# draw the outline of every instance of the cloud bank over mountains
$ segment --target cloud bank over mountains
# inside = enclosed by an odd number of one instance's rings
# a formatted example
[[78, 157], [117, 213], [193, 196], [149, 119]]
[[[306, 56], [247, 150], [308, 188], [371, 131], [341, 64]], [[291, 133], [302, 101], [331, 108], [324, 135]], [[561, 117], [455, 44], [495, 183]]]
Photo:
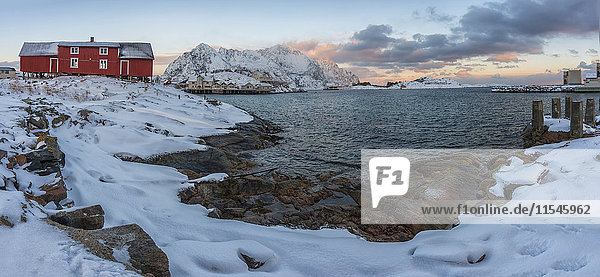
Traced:
[[428, 8], [423, 12], [415, 12], [412, 16], [440, 22], [454, 22], [449, 33], [422, 34], [418, 33], [408, 37], [395, 35], [392, 26], [384, 24], [367, 26], [365, 29], [355, 32], [346, 43], [332, 44], [321, 44], [316, 41], [294, 42], [289, 45], [314, 56], [330, 59], [338, 63], [385, 70], [389, 73], [407, 70], [418, 70], [456, 66], [461, 60], [481, 57], [483, 62], [493, 63], [499, 68], [509, 68], [499, 63], [518, 63], [523, 61], [519, 55], [544, 54], [544, 47], [549, 39], [565, 36], [577, 36], [582, 37], [598, 31], [598, 4], [596, 0], [506, 0], [501, 2], [491, 2], [475, 6], [470, 6], [465, 14], [455, 19], [451, 16], [439, 13], [435, 8]]

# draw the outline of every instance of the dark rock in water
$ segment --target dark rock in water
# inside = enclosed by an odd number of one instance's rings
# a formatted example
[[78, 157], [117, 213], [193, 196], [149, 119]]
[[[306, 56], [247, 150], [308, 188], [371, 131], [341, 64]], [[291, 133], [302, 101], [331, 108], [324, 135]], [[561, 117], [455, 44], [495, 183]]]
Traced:
[[125, 265], [126, 269], [140, 273], [145, 276], [150, 276], [163, 277], [170, 276], [168, 257], [155, 243], [152, 239], [141, 227], [136, 224], [125, 225], [116, 227], [98, 230], [86, 230], [73, 228], [47, 220], [48, 223], [66, 231], [71, 238], [82, 244], [93, 254], [99, 257], [110, 261], [117, 262]]
[[[163, 276], [170, 276], [169, 267], [169, 262], [166, 254], [159, 248], [156, 245], [152, 239], [141, 227], [136, 224], [132, 224], [99, 230], [90, 231], [91, 235], [98, 240], [102, 240], [107, 247], [128, 252], [130, 258], [128, 262], [135, 268], [140, 270], [144, 274], [151, 274], [156, 277]], [[122, 261], [126, 263], [127, 261]]]
[[62, 211], [54, 215], [50, 216], [50, 219], [58, 223], [71, 227], [81, 229], [90, 230], [94, 230], [103, 228], [104, 222], [104, 212], [100, 204], [68, 212]]
[[281, 128], [266, 120], [255, 117], [252, 121], [245, 123], [239, 123], [233, 128], [234, 132], [221, 135], [211, 136], [203, 138], [207, 145], [208, 145], [235, 153], [243, 151], [262, 149], [274, 146], [281, 137], [274, 135], [276, 133], [280, 132]]
[[194, 150], [167, 154], [144, 160], [139, 159], [134, 161], [177, 168], [179, 170], [186, 170], [188, 173], [192, 171], [203, 176], [212, 173], [231, 173], [242, 172], [256, 166], [256, 164], [250, 161], [240, 159], [233, 153], [210, 147], [206, 151]]

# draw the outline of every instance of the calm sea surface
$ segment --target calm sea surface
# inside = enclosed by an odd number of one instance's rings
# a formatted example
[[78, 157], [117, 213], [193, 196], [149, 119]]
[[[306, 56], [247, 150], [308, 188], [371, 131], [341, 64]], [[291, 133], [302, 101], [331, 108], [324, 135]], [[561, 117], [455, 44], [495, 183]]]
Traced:
[[[315, 92], [269, 95], [207, 95], [211, 99], [217, 99], [237, 106], [283, 127], [283, 141], [276, 147], [264, 150], [249, 152], [252, 158], [268, 166], [273, 166], [296, 173], [311, 175], [325, 170], [340, 169], [352, 170], [360, 165], [360, 149], [421, 148], [522, 148], [520, 133], [531, 119], [531, 104], [533, 100], [544, 100], [544, 113], [550, 113], [551, 97], [561, 97], [564, 105], [564, 94], [556, 93], [532, 94], [508, 94], [492, 93], [490, 89], [474, 88], [470, 89], [391, 90], [360, 90]], [[576, 101], [600, 97], [600, 94], [569, 94]]]

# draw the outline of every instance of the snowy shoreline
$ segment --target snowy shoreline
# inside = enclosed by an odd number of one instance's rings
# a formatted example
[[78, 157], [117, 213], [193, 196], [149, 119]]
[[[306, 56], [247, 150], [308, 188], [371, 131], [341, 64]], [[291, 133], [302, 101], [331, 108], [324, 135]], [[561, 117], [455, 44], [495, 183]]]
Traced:
[[[23, 109], [29, 106], [21, 100], [29, 98], [43, 98], [59, 111], [70, 116], [70, 121], [48, 131], [56, 138], [67, 158], [63, 173], [70, 197], [79, 207], [101, 204], [106, 211], [105, 228], [132, 223], [138, 223], [168, 256], [172, 276], [215, 275], [355, 276], [374, 275], [385, 276], [403, 274], [414, 276], [533, 275], [559, 275], [571, 272], [591, 276], [600, 270], [600, 260], [595, 258], [600, 242], [594, 239], [600, 232], [596, 225], [461, 225], [451, 230], [421, 232], [412, 241], [401, 243], [369, 243], [344, 230], [325, 229], [316, 231], [261, 226], [235, 221], [210, 218], [206, 207], [182, 204], [177, 197], [179, 189], [191, 186], [187, 177], [173, 168], [128, 162], [115, 158], [115, 154], [124, 153], [142, 157], [171, 152], [205, 148], [196, 142], [198, 137], [225, 133], [237, 123], [252, 120], [251, 115], [228, 104], [214, 105], [196, 97], [171, 88], [149, 84], [131, 83], [100, 77], [62, 77], [49, 80], [37, 80], [36, 85], [18, 80], [0, 80], [0, 130], [0, 149], [21, 154], [37, 144], [35, 138], [23, 130], [19, 123], [26, 115]], [[100, 259], [69, 238], [61, 231], [38, 220], [43, 214], [31, 215], [27, 222], [17, 222], [22, 211], [19, 203], [26, 201], [21, 190], [0, 191], [0, 215], [16, 221], [15, 227], [0, 226], [0, 243], [5, 246], [0, 265], [7, 275], [39, 274], [69, 276], [85, 275], [136, 275], [121, 264]], [[600, 154], [600, 137], [592, 137], [543, 146], [548, 149], [588, 149], [582, 154], [573, 157], [558, 151], [546, 154], [530, 164], [516, 162], [504, 171], [504, 176], [516, 176], [525, 169], [534, 166], [547, 177], [530, 176], [528, 185], [517, 188], [513, 193], [513, 199], [592, 199], [599, 196], [600, 164], [597, 159]], [[264, 267], [250, 272], [240, 253], [250, 255], [264, 262]], [[485, 258], [477, 264], [469, 263], [471, 257], [485, 253]], [[80, 110], [90, 111], [84, 117]], [[2, 171], [7, 162], [3, 159]]]

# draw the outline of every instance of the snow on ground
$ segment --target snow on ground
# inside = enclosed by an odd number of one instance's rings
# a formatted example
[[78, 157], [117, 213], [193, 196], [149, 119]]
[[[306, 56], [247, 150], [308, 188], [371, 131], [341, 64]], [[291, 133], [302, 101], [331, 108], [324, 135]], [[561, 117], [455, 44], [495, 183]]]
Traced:
[[[132, 223], [138, 223], [168, 255], [173, 276], [257, 275], [262, 276], [585, 276], [595, 276], [600, 269], [598, 255], [600, 227], [593, 225], [461, 225], [454, 229], [423, 232], [408, 243], [370, 243], [343, 230], [325, 230], [313, 231], [259, 226], [236, 221], [208, 218], [206, 209], [199, 205], [186, 205], [178, 202], [177, 189], [188, 185], [186, 177], [173, 168], [120, 161], [112, 155], [122, 152], [143, 155], [164, 151], [162, 145], [172, 145], [169, 150], [196, 149], [192, 139], [197, 136], [225, 132], [221, 128], [251, 119], [247, 114], [228, 105], [212, 106], [199, 99], [168, 88], [125, 83], [103, 78], [74, 78], [53, 79], [53, 82], [86, 83], [91, 95], [101, 95], [95, 100], [78, 101], [65, 92], [53, 96], [42, 94], [50, 100], [63, 102], [59, 109], [79, 119], [77, 112], [82, 108], [99, 112], [90, 123], [82, 125], [65, 124], [52, 131], [66, 155], [66, 165], [63, 171], [70, 196], [78, 206], [101, 204], [106, 212], [106, 227]], [[5, 250], [0, 265], [11, 270], [38, 270], [42, 274], [51, 269], [63, 276], [82, 275], [80, 268], [111, 271], [118, 265], [103, 262], [88, 256], [61, 233], [37, 221], [17, 225], [14, 229], [0, 226], [0, 244]], [[584, 154], [574, 156], [556, 151], [540, 157], [534, 167], [549, 171], [544, 180], [515, 190], [515, 198], [549, 198], [598, 199], [600, 192], [600, 138], [588, 138], [544, 147], [568, 149], [587, 149]], [[511, 166], [502, 169], [503, 179], [518, 175], [532, 165], [513, 160]], [[28, 94], [1, 94], [0, 109], [6, 110]], [[243, 253], [266, 263], [264, 267], [250, 273], [240, 257]], [[8, 91], [7, 81], [0, 81], [0, 93]], [[480, 263], [469, 264], [483, 252], [486, 256]], [[104, 95], [92, 86], [109, 87]], [[10, 115], [19, 118], [19, 111]], [[146, 121], [153, 126], [147, 129]]]
[[[568, 119], [563, 118], [557, 119], [553, 118], [550, 116], [546, 115], [545, 117], [544, 115], [544, 125], [549, 127], [548, 131], [555, 132], [570, 132], [570, 120]], [[596, 128], [594, 128], [586, 124], [584, 124], [583, 129], [585, 134], [592, 134], [596, 133]], [[600, 118], [597, 118], [597, 120], [600, 119]]]

